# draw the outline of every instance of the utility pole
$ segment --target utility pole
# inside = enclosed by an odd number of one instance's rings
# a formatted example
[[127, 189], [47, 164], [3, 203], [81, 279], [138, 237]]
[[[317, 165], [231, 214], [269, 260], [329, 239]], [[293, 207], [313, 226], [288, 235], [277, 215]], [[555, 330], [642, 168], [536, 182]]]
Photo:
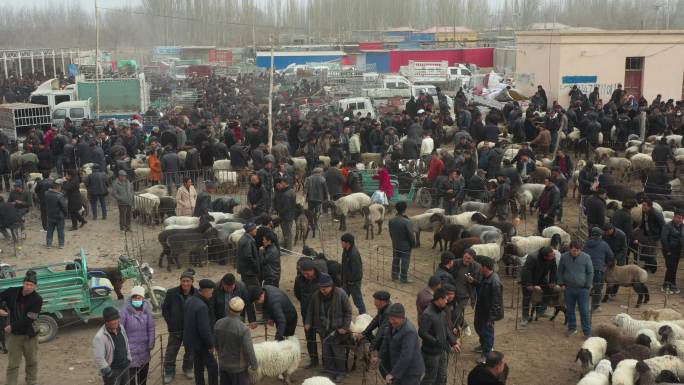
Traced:
[[664, 6], [661, 4], [657, 4], [654, 6], [655, 10], [655, 29], [658, 30], [659, 30], [659, 13], [660, 9]]
[[274, 77], [274, 55], [273, 36], [271, 35], [269, 39], [271, 45], [270, 62], [270, 75], [269, 96], [268, 109], [269, 107], [268, 118], [268, 145], [267, 147], [270, 152], [272, 147], [273, 133], [273, 99]]
[[96, 38], [96, 47], [95, 70], [96, 94], [96, 119], [100, 119], [100, 100], [99, 77], [99, 24], [99, 13], [98, 0], [94, 0], [95, 6], [95, 16]]

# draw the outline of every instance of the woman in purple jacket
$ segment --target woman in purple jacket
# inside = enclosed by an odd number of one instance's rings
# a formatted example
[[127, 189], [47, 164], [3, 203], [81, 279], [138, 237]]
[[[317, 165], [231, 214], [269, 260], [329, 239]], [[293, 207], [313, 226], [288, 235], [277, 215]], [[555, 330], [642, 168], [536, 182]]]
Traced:
[[150, 353], [155, 344], [155, 325], [152, 313], [152, 307], [150, 303], [144, 299], [145, 289], [139, 285], [132, 288], [130, 299], [125, 305], [121, 315], [121, 325], [127, 333], [132, 360], [130, 367], [130, 372], [131, 384], [146, 385], [150, 359]]

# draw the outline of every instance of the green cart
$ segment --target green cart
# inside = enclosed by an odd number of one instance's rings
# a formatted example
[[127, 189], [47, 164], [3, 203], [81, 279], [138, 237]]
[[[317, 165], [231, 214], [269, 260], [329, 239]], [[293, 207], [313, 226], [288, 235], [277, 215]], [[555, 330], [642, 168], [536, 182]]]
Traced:
[[[104, 272], [88, 271], [87, 258], [82, 249], [78, 260], [20, 269], [2, 269], [0, 279], [0, 292], [12, 287], [19, 287], [23, 285], [23, 279], [27, 270], [36, 271], [38, 283], [37, 290], [44, 300], [40, 315], [34, 325], [38, 332], [39, 343], [48, 342], [56, 337], [59, 327], [77, 321], [87, 322], [91, 319], [101, 318], [103, 309], [109, 306], [121, 307], [123, 301], [112, 299], [113, 286]], [[124, 279], [134, 278], [137, 284], [145, 286], [156, 313], [160, 313], [160, 307], [166, 293], [164, 288], [151, 286], [151, 279], [152, 269], [146, 264], [140, 264], [135, 258], [121, 257], [118, 264], [119, 270]]]

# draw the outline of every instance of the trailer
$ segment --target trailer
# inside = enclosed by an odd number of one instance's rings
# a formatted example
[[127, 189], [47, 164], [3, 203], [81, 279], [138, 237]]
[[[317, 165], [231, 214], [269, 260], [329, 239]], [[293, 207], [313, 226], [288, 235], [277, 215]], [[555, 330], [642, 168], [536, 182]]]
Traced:
[[46, 105], [23, 103], [12, 103], [8, 104], [0, 104], [0, 132], [11, 141], [15, 141], [19, 138], [25, 136], [27, 132], [31, 127], [42, 128], [48, 128], [51, 124], [51, 114], [50, 107]]
[[[99, 119], [113, 118], [120, 119], [129, 119], [136, 114], [141, 114], [146, 112], [150, 104], [149, 87], [145, 80], [144, 74], [140, 74], [127, 78], [123, 77], [119, 78], [101, 78], [97, 81], [80, 77], [77, 80], [76, 86], [77, 94], [79, 100], [91, 100], [93, 104], [93, 109], [97, 114], [99, 102]], [[97, 95], [98, 91], [99, 87], [99, 99]]]

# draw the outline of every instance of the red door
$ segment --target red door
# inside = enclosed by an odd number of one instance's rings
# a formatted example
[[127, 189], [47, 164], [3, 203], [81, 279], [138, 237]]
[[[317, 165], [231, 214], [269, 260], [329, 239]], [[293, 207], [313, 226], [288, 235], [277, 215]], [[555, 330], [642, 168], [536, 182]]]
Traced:
[[626, 95], [633, 95], [638, 100], [642, 94], [642, 88], [644, 57], [626, 57], [624, 88]]

